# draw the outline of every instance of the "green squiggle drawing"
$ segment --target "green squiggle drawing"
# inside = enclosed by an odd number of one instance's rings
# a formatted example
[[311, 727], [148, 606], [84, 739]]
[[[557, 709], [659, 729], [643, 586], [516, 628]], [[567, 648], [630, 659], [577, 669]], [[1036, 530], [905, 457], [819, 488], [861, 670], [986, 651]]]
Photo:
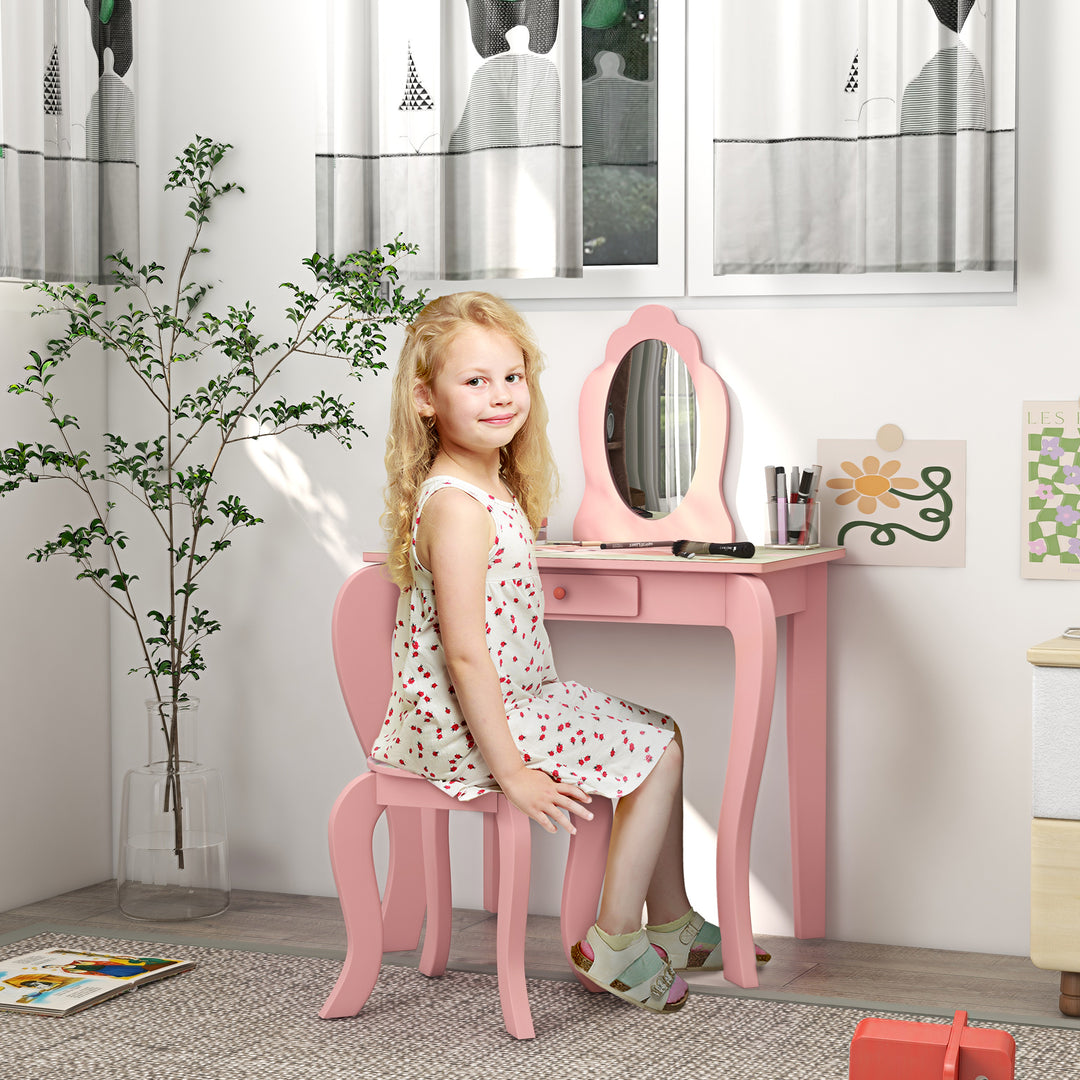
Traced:
[[943, 466], [926, 466], [919, 475], [929, 490], [923, 494], [913, 494], [890, 488], [891, 493], [897, 497], [915, 501], [924, 501], [940, 495], [942, 507], [926, 507], [920, 510], [918, 516], [923, 521], [942, 525], [936, 536], [922, 533], [900, 523], [881, 523], [865, 520], [848, 522], [839, 530], [836, 543], [842, 545], [846, 534], [852, 529], [862, 527], [871, 528], [870, 542], [878, 546], [888, 546], [896, 542], [898, 531], [906, 533], [920, 540], [933, 543], [942, 540], [949, 531], [953, 501], [946, 490], [952, 478], [950, 470]]

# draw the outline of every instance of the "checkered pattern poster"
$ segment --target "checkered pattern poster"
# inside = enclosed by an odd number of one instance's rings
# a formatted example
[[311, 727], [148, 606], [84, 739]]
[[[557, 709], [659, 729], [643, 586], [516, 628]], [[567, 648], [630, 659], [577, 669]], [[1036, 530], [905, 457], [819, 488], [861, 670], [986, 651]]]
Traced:
[[1048, 579], [1080, 579], [1080, 424], [1080, 405], [1075, 401], [1024, 402], [1023, 410], [1023, 451], [1024, 475], [1021, 573], [1023, 577]]

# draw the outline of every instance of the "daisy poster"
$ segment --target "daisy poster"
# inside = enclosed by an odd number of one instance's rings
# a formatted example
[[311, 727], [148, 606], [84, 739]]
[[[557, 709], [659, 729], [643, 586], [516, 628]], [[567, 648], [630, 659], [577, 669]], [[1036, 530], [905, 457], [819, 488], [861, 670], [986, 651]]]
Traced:
[[843, 563], [850, 564], [959, 567], [965, 566], [966, 445], [965, 441], [905, 440], [895, 449], [885, 449], [873, 440], [818, 440], [818, 454], [822, 469], [819, 497], [822, 544], [844, 545], [847, 553]]
[[1075, 401], [1024, 402], [1023, 427], [1024, 483], [1022, 517], [1022, 577], [1065, 579], [1080, 577], [1080, 427], [1080, 408]]

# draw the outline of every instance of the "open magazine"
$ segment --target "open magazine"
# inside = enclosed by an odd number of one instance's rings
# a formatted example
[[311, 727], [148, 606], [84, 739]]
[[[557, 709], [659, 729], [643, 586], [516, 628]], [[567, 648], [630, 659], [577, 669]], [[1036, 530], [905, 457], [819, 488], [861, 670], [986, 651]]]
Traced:
[[148, 982], [195, 968], [195, 962], [158, 957], [121, 955], [56, 949], [45, 949], [0, 960], [0, 1009], [52, 1016], [65, 1016]]

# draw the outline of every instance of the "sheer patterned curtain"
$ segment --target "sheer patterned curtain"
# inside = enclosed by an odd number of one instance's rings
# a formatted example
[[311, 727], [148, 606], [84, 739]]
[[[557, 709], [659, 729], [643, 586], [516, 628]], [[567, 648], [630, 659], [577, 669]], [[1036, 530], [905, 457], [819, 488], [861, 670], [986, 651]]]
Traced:
[[412, 277], [454, 279], [580, 276], [582, 267], [581, 156], [581, 8], [578, 0], [325, 0], [327, 50], [317, 162], [317, 243], [320, 251], [341, 254], [380, 245], [399, 235], [421, 249], [405, 268]]
[[138, 257], [138, 219], [132, 0], [0, 0], [0, 277], [68, 281], [104, 281], [110, 272], [104, 256], [123, 250], [135, 261]]
[[718, 274], [1008, 270], [1014, 267], [1015, 149], [1015, 0], [756, 0], [718, 5], [715, 42], [714, 219], [714, 272]]

